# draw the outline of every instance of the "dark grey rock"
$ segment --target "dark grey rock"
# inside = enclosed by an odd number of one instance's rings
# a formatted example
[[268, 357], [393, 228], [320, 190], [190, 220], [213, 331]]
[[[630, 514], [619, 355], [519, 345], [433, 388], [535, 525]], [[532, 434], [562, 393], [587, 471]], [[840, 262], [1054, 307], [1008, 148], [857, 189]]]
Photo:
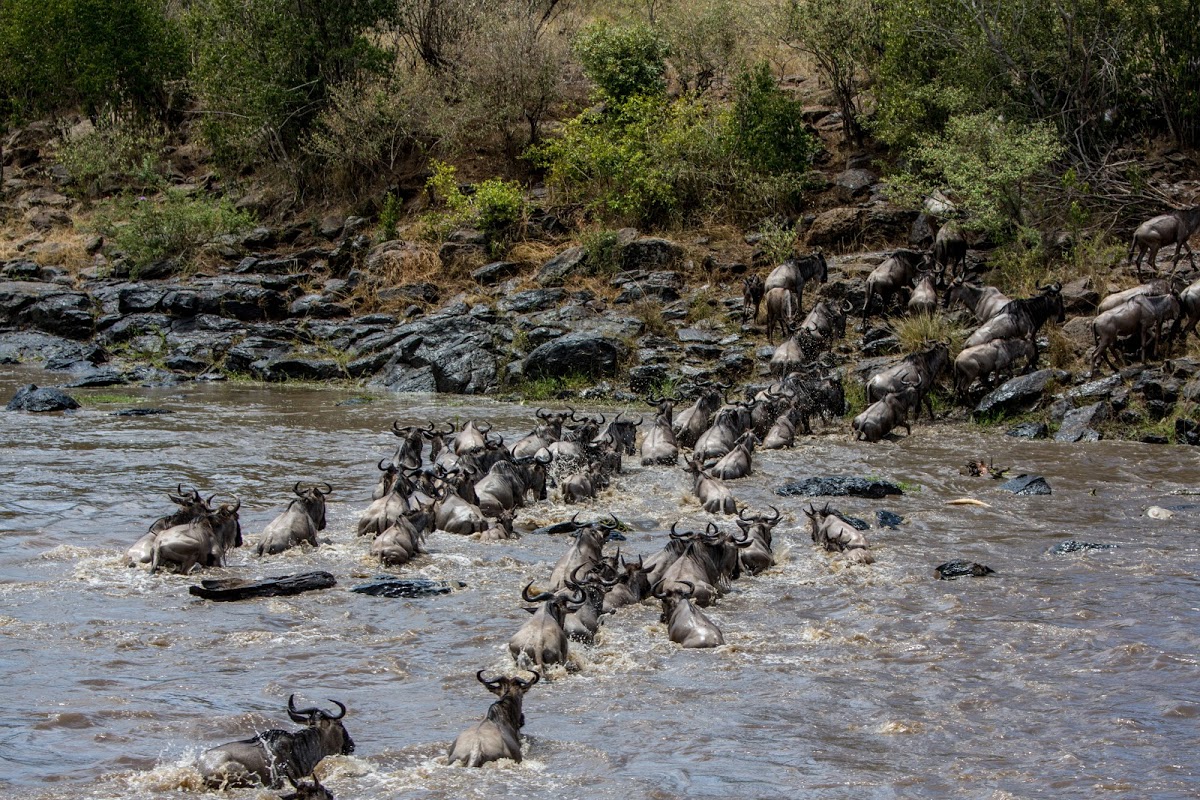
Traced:
[[252, 365], [258, 362], [265, 362], [273, 358], [281, 358], [289, 352], [291, 346], [287, 343], [259, 336], [251, 336], [231, 347], [225, 355], [225, 368], [235, 373], [250, 373]]
[[921, 249], [927, 249], [932, 247], [936, 234], [936, 221], [930, 215], [921, 212], [911, 225], [909, 233], [909, 245]]
[[1055, 435], [1055, 441], [1066, 442], [1096, 441], [1103, 437], [1094, 427], [1110, 417], [1108, 405], [1102, 401], [1070, 411], [1063, 419], [1062, 424]]
[[522, 291], [508, 296], [500, 300], [498, 304], [501, 310], [513, 313], [524, 314], [554, 308], [566, 295], [565, 290], [558, 288], [547, 288]]
[[870, 188], [877, 180], [876, 175], [869, 170], [860, 168], [853, 168], [844, 171], [836, 176], [834, 182], [843, 200], [848, 201], [856, 197], [866, 194]]
[[1188, 357], [1183, 357], [1168, 360], [1164, 363], [1163, 368], [1164, 373], [1181, 380], [1184, 380], [1195, 377], [1200, 371], [1200, 360]]
[[1041, 476], [1022, 474], [1005, 482], [997, 488], [1018, 495], [1048, 495], [1052, 494], [1051, 488], [1045, 478]]
[[1112, 544], [1104, 544], [1080, 541], [1071, 539], [1061, 542], [1050, 548], [1047, 552], [1053, 555], [1062, 555], [1083, 552], [1116, 549], [1120, 545]]
[[586, 251], [581, 247], [569, 247], [555, 256], [544, 264], [539, 270], [535, 279], [539, 286], [561, 286], [567, 277], [582, 270], [586, 259]]
[[1069, 282], [1063, 285], [1061, 292], [1066, 313], [1074, 315], [1090, 315], [1094, 313], [1100, 301], [1100, 294], [1091, 285], [1090, 278], [1084, 277]]
[[695, 343], [700, 344], [713, 344], [719, 341], [720, 335], [711, 331], [703, 330], [695, 328], [683, 328], [677, 331], [677, 338], [682, 342], [689, 344]]
[[277, 239], [276, 233], [273, 229], [260, 225], [242, 237], [242, 245], [248, 248], [255, 249], [269, 247], [273, 245]]
[[1120, 375], [1113, 375], [1108, 377], [1088, 382], [1073, 388], [1066, 392], [1066, 397], [1073, 399], [1093, 400], [1106, 399], [1111, 396], [1113, 392], [1122, 386], [1123, 382]]
[[781, 496], [843, 496], [848, 495], [878, 499], [891, 495], [903, 495], [900, 487], [888, 481], [854, 477], [826, 476], [808, 478], [779, 487], [774, 492]]
[[473, 271], [470, 276], [477, 282], [485, 286], [492, 286], [517, 275], [521, 272], [523, 265], [516, 262], [499, 261], [488, 264]]
[[637, 277], [621, 281], [615, 284], [623, 287], [622, 291], [613, 302], [619, 304], [628, 303], [649, 298], [665, 303], [674, 302], [680, 298], [680, 293], [684, 287], [684, 279], [681, 273], [670, 271], [659, 271], [648, 273], [634, 273]]
[[1148, 369], [1138, 376], [1131, 388], [1133, 392], [1141, 394], [1148, 401], [1158, 401], [1173, 403], [1179, 398], [1183, 385], [1179, 379], [1166, 376], [1158, 369]]
[[175, 413], [171, 410], [156, 408], [131, 408], [110, 412], [110, 416], [125, 417], [136, 417], [160, 415], [170, 414]]
[[6, 406], [8, 411], [19, 410], [39, 413], [75, 409], [81, 407], [75, 399], [58, 389], [50, 387], [40, 388], [34, 384], [28, 384], [17, 391]]
[[166, 288], [159, 286], [153, 286], [142, 283], [131, 283], [121, 287], [118, 293], [118, 313], [123, 314], [145, 313], [158, 310], [161, 303], [166, 293]]
[[995, 574], [995, 571], [988, 567], [974, 562], [960, 561], [950, 561], [942, 564], [935, 568], [935, 577], [942, 580], [952, 580], [962, 577], [981, 577]]
[[1049, 431], [1047, 424], [1043, 422], [1026, 422], [1013, 427], [1006, 434], [1015, 438], [1030, 439], [1043, 439], [1048, 437]]
[[668, 375], [666, 367], [659, 364], [645, 364], [629, 369], [629, 385], [634, 392], [644, 393], [663, 383]]
[[1041, 400], [1048, 384], [1052, 381], [1061, 384], [1069, 380], [1069, 373], [1061, 370], [1043, 369], [1026, 375], [1010, 379], [983, 398], [977, 406], [974, 412], [976, 416], [1002, 412], [1012, 412], [1026, 410], [1036, 405]]
[[683, 258], [684, 252], [683, 247], [672, 241], [657, 237], [643, 237], [627, 243], [620, 247], [620, 262], [622, 270], [661, 270], [671, 267]]
[[89, 368], [78, 373], [69, 383], [65, 384], [65, 388], [101, 387], [125, 384], [129, 382], [127, 375], [115, 367], [91, 367], [89, 364]]
[[1200, 446], [1200, 422], [1181, 418], [1176, 420], [1175, 429], [1175, 441], [1180, 444], [1185, 444], [1193, 446]]
[[893, 335], [889, 335], [874, 340], [864, 344], [862, 348], [862, 354], [867, 357], [875, 357], [887, 354], [897, 354], [900, 350], [900, 343], [898, 338]]
[[898, 526], [905, 521], [903, 517], [890, 511], [882, 510], [876, 510], [876, 516], [877, 522], [881, 528], [898, 529]]
[[625, 351], [624, 345], [618, 340], [585, 331], [577, 331], [536, 347], [525, 360], [524, 373], [527, 377], [563, 377], [571, 375], [583, 375], [591, 377], [614, 374]]
[[265, 359], [255, 362], [251, 366], [251, 372], [265, 381], [306, 380], [324, 381], [346, 376], [338, 363], [331, 359], [309, 355], [292, 353], [285, 356]]
[[388, 378], [387, 388], [396, 392], [433, 393], [438, 391], [437, 379], [432, 366], [419, 367], [402, 369], [394, 372]]

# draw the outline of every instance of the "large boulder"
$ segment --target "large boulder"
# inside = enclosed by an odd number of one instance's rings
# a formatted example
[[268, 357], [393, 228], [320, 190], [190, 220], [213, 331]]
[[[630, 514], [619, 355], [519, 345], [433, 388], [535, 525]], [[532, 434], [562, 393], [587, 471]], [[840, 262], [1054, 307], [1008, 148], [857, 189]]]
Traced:
[[32, 327], [55, 335], [73, 339], [87, 339], [94, 333], [95, 326], [91, 299], [87, 294], [72, 291], [60, 285], [33, 281], [2, 281], [0, 285], [0, 324], [15, 327]]
[[34, 384], [28, 384], [17, 391], [7, 405], [6, 410], [20, 410], [34, 412], [48, 412], [75, 409], [80, 407], [77, 401], [60, 390], [50, 387], [40, 388]]
[[429, 378], [421, 377], [419, 389], [414, 387], [414, 372], [424, 366], [430, 369], [421, 376], [432, 376], [434, 388], [439, 392], [470, 394], [486, 393], [497, 386], [500, 357], [495, 343], [500, 339], [497, 326], [470, 314], [435, 314], [396, 328], [393, 333], [399, 337], [392, 346], [391, 356], [373, 383], [399, 391], [426, 390]]
[[1094, 428], [1110, 416], [1107, 404], [1103, 402], [1098, 402], [1079, 408], [1075, 409], [1066, 414], [1059, 429], [1054, 437], [1056, 441], [1065, 442], [1096, 441], [1102, 438], [1102, 434]]
[[818, 215], [809, 227], [806, 234], [806, 242], [809, 247], [824, 246], [837, 246], [852, 241], [858, 237], [862, 229], [863, 212], [861, 208], [841, 207], [828, 210]]
[[550, 377], [563, 377], [571, 375], [583, 375], [591, 377], [614, 374], [625, 351], [624, 345], [618, 340], [591, 332], [581, 331], [568, 334], [535, 348], [526, 359], [523, 369], [524, 375], [529, 378]]
[[1048, 368], [1010, 379], [983, 398], [974, 410], [975, 416], [984, 416], [999, 412], [1017, 412], [1027, 410], [1039, 404], [1050, 383], [1064, 384], [1070, 377], [1068, 372]]
[[545, 263], [539, 270], [535, 279], [539, 286], [561, 286], [568, 277], [582, 270], [586, 260], [586, 251], [581, 247], [575, 246], [564, 250]]
[[674, 265], [682, 259], [684, 254], [682, 246], [667, 239], [656, 237], [642, 237], [623, 245], [620, 249], [620, 262], [622, 270], [664, 270]]

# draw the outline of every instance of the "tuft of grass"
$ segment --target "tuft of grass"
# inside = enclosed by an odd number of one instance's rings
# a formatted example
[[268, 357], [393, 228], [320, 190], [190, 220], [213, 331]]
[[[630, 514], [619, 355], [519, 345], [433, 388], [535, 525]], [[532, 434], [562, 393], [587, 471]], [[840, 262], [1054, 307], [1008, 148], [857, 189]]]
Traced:
[[852, 419], [866, 409], [867, 405], [866, 385], [854, 379], [846, 379], [843, 387], [847, 410], [844, 415], [844, 419]]
[[580, 242], [586, 254], [586, 263], [587, 271], [590, 275], [601, 276], [612, 276], [620, 270], [620, 238], [617, 232], [613, 230], [585, 231], [580, 238]]
[[664, 337], [672, 335], [673, 329], [669, 322], [664, 317], [661, 306], [658, 302], [651, 300], [642, 300], [630, 305], [630, 314], [641, 321], [645, 328], [645, 332]]
[[944, 316], [936, 313], [932, 315], [920, 314], [907, 316], [897, 322], [893, 326], [902, 348], [906, 352], [922, 351], [935, 342], [944, 342], [948, 344], [952, 354], [959, 351], [968, 334], [966, 330], [955, 325]]
[[78, 398], [82, 404], [86, 406], [119, 404], [124, 405], [129, 405], [144, 402], [145, 398], [134, 395], [115, 393], [96, 393], [92, 394], [81, 394]]
[[772, 218], [767, 220], [760, 226], [758, 246], [765, 263], [773, 266], [781, 263], [794, 253], [797, 240], [795, 228]]
[[705, 286], [694, 292], [688, 301], [687, 320], [690, 324], [694, 324], [717, 317], [722, 309], [714, 289], [710, 286]]
[[505, 388], [509, 392], [527, 402], [543, 402], [557, 399], [561, 397], [573, 395], [593, 385], [593, 380], [587, 376], [579, 375], [567, 375], [569, 376], [533, 378], [519, 380], [508, 384]]

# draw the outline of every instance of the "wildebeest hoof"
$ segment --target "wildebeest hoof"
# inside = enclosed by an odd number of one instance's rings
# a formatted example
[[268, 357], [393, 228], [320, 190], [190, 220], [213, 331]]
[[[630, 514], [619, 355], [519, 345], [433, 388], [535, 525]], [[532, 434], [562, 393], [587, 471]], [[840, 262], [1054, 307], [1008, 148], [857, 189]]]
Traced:
[[950, 561], [942, 564], [935, 568], [935, 577], [942, 580], [951, 580], [967, 576], [980, 577], [995, 574], [995, 571], [988, 567], [974, 562], [958, 561]]

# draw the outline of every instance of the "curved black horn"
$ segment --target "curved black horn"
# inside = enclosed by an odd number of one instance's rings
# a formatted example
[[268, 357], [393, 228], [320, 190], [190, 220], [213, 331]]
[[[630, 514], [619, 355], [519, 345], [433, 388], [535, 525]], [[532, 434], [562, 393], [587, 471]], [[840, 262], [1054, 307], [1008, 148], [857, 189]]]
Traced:
[[386, 458], [381, 458], [377, 465], [378, 469], [381, 471], [388, 471], [391, 466], [390, 460]]
[[537, 671], [529, 670], [533, 676], [533, 679], [527, 681], [515, 676], [511, 679], [519, 685], [523, 691], [526, 691], [538, 682], [541, 676]]
[[[322, 496], [330, 494], [333, 490], [333, 487], [327, 482], [323, 482], [319, 485], [314, 487], [318, 494], [322, 495]], [[324, 491], [319, 490], [321, 485], [325, 487]]]
[[529, 590], [533, 584], [532, 580], [522, 589], [522, 599], [526, 602], [540, 602], [554, 598], [554, 594], [547, 592], [540, 592], [535, 595], [530, 595]]
[[544, 419], [548, 419], [550, 415], [544, 412], [544, 408], [540, 407], [536, 410], [535, 415], [539, 418]]
[[688, 587], [688, 592], [685, 596], [681, 594], [681, 598], [687, 599], [692, 597], [695, 593], [695, 586], [693, 582], [680, 580], [676, 582], [687, 587]]
[[403, 437], [407, 435], [404, 431], [407, 429], [407, 426], [401, 427], [398, 420], [394, 421], [391, 429], [394, 434], [398, 436]]
[[336, 716], [334, 716], [325, 712], [319, 712], [328, 719], [333, 720], [337, 720], [342, 719], [345, 715], [347, 710], [346, 706], [339, 701], [327, 698], [327, 700], [340, 708], [340, 713]]
[[773, 524], [778, 522], [781, 518], [781, 512], [777, 508], [772, 505], [767, 506], [771, 508], [774, 513], [774, 517], [767, 521]]
[[312, 716], [320, 711], [314, 707], [302, 709], [297, 709], [294, 704], [294, 693], [289, 696], [288, 703], [288, 712], [290, 717], [294, 722], [301, 723], [308, 723]]
[[300, 489], [300, 481], [297, 481], [294, 485], [292, 492], [297, 495], [302, 497], [303, 495]]
[[485, 435], [491, 431], [493, 426], [490, 422], [485, 421], [482, 423], [488, 427], [486, 429], [482, 428], [478, 422], [475, 423], [475, 427], [480, 433]]
[[476, 675], [478, 681], [482, 684], [490, 689], [497, 688], [502, 684], [502, 680], [498, 678], [496, 679], [485, 679], [484, 675], [487, 670], [479, 670]]

